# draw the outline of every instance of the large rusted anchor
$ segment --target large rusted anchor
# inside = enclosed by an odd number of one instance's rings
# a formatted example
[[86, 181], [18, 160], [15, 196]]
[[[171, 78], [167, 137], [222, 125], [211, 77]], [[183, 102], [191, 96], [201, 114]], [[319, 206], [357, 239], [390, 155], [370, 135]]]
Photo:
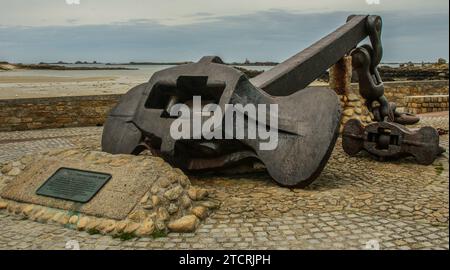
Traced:
[[[346, 24], [306, 49], [253, 79], [249, 79], [240, 71], [223, 63], [219, 57], [205, 57], [196, 63], [178, 66], [157, 72], [150, 78], [149, 82], [136, 86], [123, 96], [116, 107], [112, 109], [105, 124], [102, 139], [102, 150], [111, 153], [139, 154], [147, 148], [173, 165], [189, 171], [214, 170], [246, 163], [263, 162], [268, 172], [279, 185], [305, 187], [319, 176], [333, 150], [338, 134], [341, 111], [339, 100], [335, 92], [328, 88], [307, 87], [325, 71], [354, 49], [358, 44], [373, 32], [370, 21], [378, 16], [359, 15], [350, 17]], [[245, 125], [236, 129], [248, 134], [254, 122], [269, 129], [276, 129], [278, 136], [278, 143], [275, 148], [269, 150], [260, 148], [262, 138], [243, 138], [221, 126], [227, 117], [220, 118], [214, 126], [219, 128], [217, 133], [232, 139], [218, 139], [210, 134], [214, 131], [191, 129], [188, 138], [174, 138], [169, 131], [175, 121], [182, 120], [183, 116], [170, 114], [173, 108], [184, 105], [193, 109], [189, 111], [189, 116], [201, 115], [201, 119], [206, 118], [202, 112], [195, 112], [195, 104], [198, 97], [206, 103], [215, 105], [225, 113], [227, 105], [241, 105], [241, 109], [237, 109], [233, 117], [245, 119]], [[272, 112], [267, 111], [254, 118], [243, 108], [247, 105], [271, 105], [278, 104], [277, 126], [272, 120]], [[384, 116], [385, 112], [384, 107], [380, 111]]]
[[[224, 64], [218, 57], [204, 57], [197, 63], [179, 66], [157, 72], [148, 83], [137, 86], [128, 92], [111, 112], [105, 124], [102, 139], [102, 150], [112, 153], [137, 154], [148, 148], [156, 155], [160, 156], [173, 165], [191, 171], [222, 168], [245, 163], [260, 161], [264, 163], [269, 173], [279, 184], [287, 186], [299, 185], [303, 186], [315, 179], [325, 165], [334, 146], [338, 133], [341, 109], [337, 96], [332, 90], [325, 88], [307, 88], [287, 96], [271, 96], [255, 85], [240, 71]], [[260, 148], [262, 140], [258, 138], [240, 138], [220, 126], [219, 134], [228, 135], [232, 139], [207, 139], [212, 132], [199, 134], [199, 130], [194, 128], [190, 129], [189, 139], [174, 139], [169, 131], [177, 118], [168, 113], [177, 104], [183, 104], [192, 108], [192, 119], [195, 113], [195, 97], [200, 97], [209, 104], [215, 104], [225, 111], [228, 105], [240, 104], [245, 108], [247, 104], [278, 105], [278, 124], [276, 128], [278, 143], [274, 149], [266, 150]], [[263, 123], [264, 127], [273, 125], [269, 110], [263, 119], [247, 119], [242, 129], [248, 132], [251, 121]], [[247, 114], [242, 110], [238, 110], [234, 118]], [[220, 123], [226, 121], [220, 118]]]
[[[369, 16], [367, 21], [371, 45], [366, 44], [355, 49], [351, 52], [352, 60], [352, 64], [358, 75], [359, 89], [361, 96], [365, 99], [365, 103], [367, 107], [373, 114], [375, 122], [365, 126], [358, 120], [354, 119], [348, 121], [344, 127], [343, 134], [343, 148], [346, 153], [350, 155], [355, 155], [362, 150], [365, 150], [380, 160], [404, 157], [405, 156], [414, 156], [417, 162], [421, 164], [431, 164], [437, 156], [446, 151], [439, 144], [439, 134], [433, 127], [426, 127], [419, 129], [409, 129], [402, 125], [414, 124], [418, 122], [419, 118], [410, 114], [397, 112], [395, 103], [388, 101], [384, 94], [384, 86], [377, 69], [382, 57], [381, 34], [382, 21], [380, 17], [376, 16]], [[378, 106], [373, 104], [378, 102]]]

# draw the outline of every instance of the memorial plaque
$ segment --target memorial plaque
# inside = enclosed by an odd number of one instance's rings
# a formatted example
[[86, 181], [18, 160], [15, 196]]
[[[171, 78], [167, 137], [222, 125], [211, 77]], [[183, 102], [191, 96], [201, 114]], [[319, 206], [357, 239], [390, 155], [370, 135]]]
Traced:
[[35, 193], [39, 195], [73, 201], [82, 203], [86, 203], [91, 200], [102, 187], [110, 180], [111, 176], [110, 174], [60, 167]]

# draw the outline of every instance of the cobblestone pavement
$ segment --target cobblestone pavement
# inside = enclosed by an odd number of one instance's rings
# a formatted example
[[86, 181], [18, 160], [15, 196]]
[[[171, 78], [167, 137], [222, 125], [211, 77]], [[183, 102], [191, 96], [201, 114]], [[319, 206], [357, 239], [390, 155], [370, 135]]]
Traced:
[[37, 130], [28, 131], [24, 132], [20, 131], [10, 132], [0, 132], [0, 163], [15, 159], [22, 156], [27, 153], [46, 150], [54, 148], [67, 148], [76, 146], [71, 142], [74, 140], [80, 140], [92, 137], [93, 135], [98, 141], [98, 137], [102, 129], [98, 127], [90, 128], [71, 128], [59, 129]]
[[[361, 249], [378, 247], [382, 249], [449, 249], [449, 224], [448, 213], [449, 201], [448, 134], [439, 138], [448, 152], [429, 166], [416, 165], [412, 159], [390, 162], [373, 161], [366, 153], [355, 157], [349, 157], [343, 153], [339, 140], [329, 162], [320, 177], [310, 186], [304, 190], [278, 187], [265, 172], [236, 175], [216, 175], [190, 176], [192, 183], [210, 190], [210, 196], [221, 201], [223, 205], [199, 227], [196, 233], [186, 234], [170, 233], [166, 238], [136, 238], [124, 241], [107, 236], [93, 235], [50, 224], [42, 224], [19, 218], [4, 211], [0, 211], [0, 249], [64, 249], [70, 240], [78, 241], [81, 249], [298, 249]], [[102, 127], [92, 127], [0, 133], [0, 163], [13, 159], [27, 152], [52, 148], [80, 146], [93, 149], [99, 147]], [[449, 118], [447, 114], [422, 115], [421, 125], [429, 125], [447, 130]]]

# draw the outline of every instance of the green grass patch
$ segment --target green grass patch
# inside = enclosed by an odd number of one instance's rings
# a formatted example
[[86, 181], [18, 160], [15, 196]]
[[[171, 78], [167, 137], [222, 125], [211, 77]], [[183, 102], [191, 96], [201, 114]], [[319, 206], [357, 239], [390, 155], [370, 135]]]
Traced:
[[151, 235], [152, 238], [160, 238], [167, 237], [167, 235], [168, 235], [166, 231], [162, 230], [155, 230]]
[[100, 234], [100, 231], [97, 229], [93, 228], [88, 230], [87, 229], [87, 233], [90, 235]]
[[121, 232], [123, 233], [118, 233], [112, 236], [113, 238], [117, 239], [117, 238], [121, 240], [121, 241], [125, 241], [130, 240], [137, 237], [134, 233], [129, 233]]
[[435, 165], [435, 170], [437, 175], [441, 175], [444, 170], [444, 168], [442, 164], [443, 163], [437, 163], [439, 164]]

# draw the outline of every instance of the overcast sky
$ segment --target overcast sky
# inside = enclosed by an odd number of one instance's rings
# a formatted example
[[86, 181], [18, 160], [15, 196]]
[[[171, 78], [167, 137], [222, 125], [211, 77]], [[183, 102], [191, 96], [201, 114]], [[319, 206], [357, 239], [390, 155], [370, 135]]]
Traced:
[[305, 48], [343, 23], [349, 14], [378, 14], [384, 18], [383, 41], [385, 49], [383, 62], [404, 61], [434, 61], [440, 57], [449, 58], [449, 2], [445, 0], [297, 0], [102, 0], [0, 0], [0, 59], [12, 62], [71, 61], [79, 60], [109, 62], [148, 61], [172, 61], [197, 60], [203, 55], [219, 55], [226, 61], [242, 61], [246, 58], [255, 61], [280, 61]]

